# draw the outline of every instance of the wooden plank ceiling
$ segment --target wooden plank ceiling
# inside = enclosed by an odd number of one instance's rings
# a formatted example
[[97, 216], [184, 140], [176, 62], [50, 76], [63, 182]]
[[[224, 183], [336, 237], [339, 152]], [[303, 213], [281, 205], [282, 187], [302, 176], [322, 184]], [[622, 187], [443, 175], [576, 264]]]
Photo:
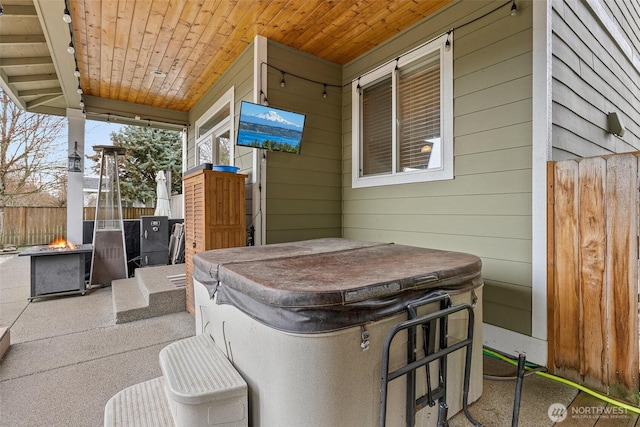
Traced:
[[[450, 0], [155, 0], [69, 0], [77, 58], [84, 93], [98, 97], [188, 112], [202, 96], [258, 34], [316, 56], [341, 64], [346, 63], [448, 4]], [[154, 71], [162, 72], [164, 76], [153, 76]]]

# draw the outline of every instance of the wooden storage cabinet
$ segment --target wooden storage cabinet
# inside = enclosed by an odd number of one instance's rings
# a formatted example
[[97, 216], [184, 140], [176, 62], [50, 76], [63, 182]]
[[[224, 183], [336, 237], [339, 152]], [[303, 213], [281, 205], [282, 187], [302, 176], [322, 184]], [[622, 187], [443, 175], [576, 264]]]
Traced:
[[186, 280], [186, 307], [188, 312], [195, 316], [195, 308], [193, 288], [193, 257], [196, 253], [214, 249], [246, 246], [245, 209], [245, 181], [246, 175], [223, 172], [219, 172], [203, 169], [187, 174], [183, 177], [185, 206], [184, 217]]

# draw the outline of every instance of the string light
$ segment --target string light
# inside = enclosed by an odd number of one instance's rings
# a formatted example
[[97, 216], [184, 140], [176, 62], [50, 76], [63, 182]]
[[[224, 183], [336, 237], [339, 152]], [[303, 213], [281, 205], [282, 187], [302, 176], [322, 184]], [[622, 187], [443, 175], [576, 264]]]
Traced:
[[65, 23], [70, 24], [72, 21], [72, 19], [68, 8], [66, 6], [64, 11], [63, 18], [62, 18]]
[[[449, 38], [450, 35], [454, 30], [462, 28], [478, 21], [496, 12], [506, 6], [511, 4], [511, 14], [513, 15], [517, 12], [517, 8], [515, 0], [508, 0], [483, 14], [447, 31], [447, 38], [445, 44], [445, 50], [449, 50], [451, 47], [451, 42]], [[365, 73], [358, 77], [358, 82], [357, 89], [360, 93], [361, 88], [360, 83], [360, 78], [374, 72], [378, 70], [382, 67], [387, 65], [388, 63], [379, 66]], [[425, 42], [424, 44], [420, 45], [409, 51], [404, 53], [401, 57], [412, 53], [426, 44]], [[431, 40], [432, 41], [444, 35], [444, 33], [436, 37]]]
[[[282, 75], [280, 85], [282, 88], [286, 87], [285, 74], [308, 82], [324, 86], [323, 87], [322, 97], [326, 99], [328, 95], [327, 90], [329, 86], [338, 88], [342, 89], [342, 86], [319, 81], [311, 79], [285, 71], [265, 62], [260, 63], [281, 73]], [[263, 104], [269, 106], [268, 101], [263, 91], [261, 90], [260, 94], [264, 99]], [[260, 70], [262, 72], [262, 66]]]
[[80, 73], [79, 69], [76, 65], [75, 71], [74, 69], [74, 73], [73, 73], [76, 78], [79, 78], [81, 74]]
[[75, 52], [75, 50], [74, 45], [72, 40], [67, 47], [67, 52], [70, 54], [74, 54]]
[[83, 91], [80, 84], [79, 84], [77, 89], [77, 93], [80, 95], [84, 94], [83, 93]]
[[266, 106], [269, 106], [269, 103], [265, 93], [264, 93], [261, 89], [260, 94], [263, 99], [262, 103]]

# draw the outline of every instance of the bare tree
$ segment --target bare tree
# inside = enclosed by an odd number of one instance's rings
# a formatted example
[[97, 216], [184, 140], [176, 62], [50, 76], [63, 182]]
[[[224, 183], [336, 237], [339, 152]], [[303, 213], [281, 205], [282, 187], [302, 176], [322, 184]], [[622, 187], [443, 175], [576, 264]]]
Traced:
[[15, 105], [4, 91], [0, 90], [0, 206], [33, 205], [60, 205], [60, 194], [67, 194], [59, 187], [66, 168], [66, 143], [61, 139], [67, 123], [63, 117], [25, 112]]

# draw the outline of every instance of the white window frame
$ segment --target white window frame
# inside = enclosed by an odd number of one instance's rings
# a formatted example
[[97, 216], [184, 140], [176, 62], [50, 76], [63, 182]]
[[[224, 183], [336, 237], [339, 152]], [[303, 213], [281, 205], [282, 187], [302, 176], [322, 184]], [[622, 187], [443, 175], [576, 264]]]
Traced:
[[[212, 149], [211, 157], [215, 160], [219, 158], [217, 141], [217, 137], [228, 130], [230, 138], [230, 165], [235, 165], [235, 120], [234, 85], [228, 90], [200, 117], [196, 120], [195, 127], [196, 134], [195, 155], [196, 165], [201, 164], [200, 157], [200, 146], [210, 140]], [[209, 130], [200, 135], [200, 129], [203, 125], [228, 105], [229, 112], [228, 118], [221, 121], [215, 125]]]
[[[453, 144], [453, 32], [436, 38], [413, 50], [352, 81], [352, 188], [360, 188], [387, 185], [454, 179]], [[441, 96], [441, 109], [440, 120], [442, 155], [442, 166], [438, 168], [396, 172], [397, 117], [396, 99], [397, 95], [396, 85], [397, 77], [396, 67], [400, 68], [438, 51], [440, 56]], [[392, 173], [367, 176], [360, 176], [362, 161], [362, 143], [361, 138], [362, 120], [361, 113], [362, 109], [360, 89], [365, 86], [387, 76], [391, 76], [394, 88], [392, 92], [392, 146]], [[444, 49], [447, 38], [450, 44], [450, 48]]]

